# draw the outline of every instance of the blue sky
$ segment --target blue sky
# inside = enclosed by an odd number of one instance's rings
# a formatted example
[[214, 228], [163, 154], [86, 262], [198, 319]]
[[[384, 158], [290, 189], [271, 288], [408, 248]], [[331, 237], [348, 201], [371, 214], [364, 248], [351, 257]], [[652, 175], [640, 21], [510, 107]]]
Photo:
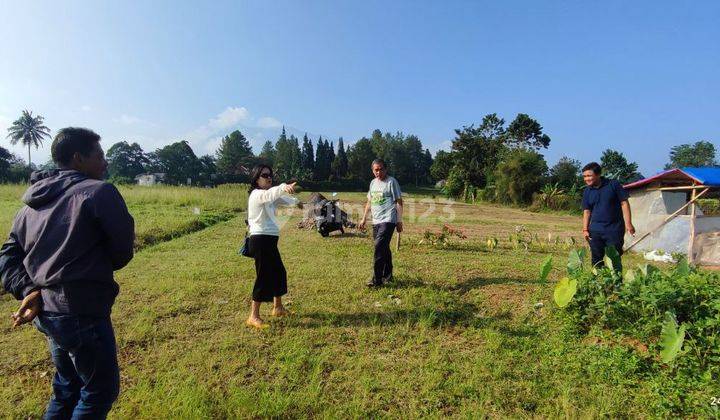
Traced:
[[[519, 111], [537, 118], [553, 141], [545, 154], [551, 165], [563, 154], [584, 161], [597, 159], [604, 148], [620, 149], [648, 175], [662, 168], [672, 145], [709, 139], [720, 149], [720, 2], [610, 1], [598, 2], [504, 1], [411, 1], [277, 1], [179, 2], [94, 2], [5, 1], [0, 16], [0, 133], [26, 108], [43, 115], [52, 130], [72, 125], [91, 127], [103, 136], [105, 147], [119, 140], [138, 141], [147, 151], [180, 139], [189, 139], [197, 154], [213, 153], [221, 136], [238, 127], [250, 138], [257, 152], [264, 139], [275, 139], [279, 125], [351, 143], [375, 129], [416, 134], [430, 150], [448, 149], [455, 128], [479, 122], [485, 114], [495, 112], [510, 121]], [[33, 161], [48, 160], [48, 145], [33, 154]], [[17, 147], [10, 149], [24, 157], [27, 153]]]

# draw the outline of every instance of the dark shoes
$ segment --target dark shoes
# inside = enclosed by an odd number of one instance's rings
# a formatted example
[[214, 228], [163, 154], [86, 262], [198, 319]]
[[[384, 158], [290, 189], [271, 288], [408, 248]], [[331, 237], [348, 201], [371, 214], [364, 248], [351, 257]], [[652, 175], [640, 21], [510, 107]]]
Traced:
[[381, 281], [378, 282], [373, 276], [366, 284], [366, 286], [370, 288], [376, 288], [381, 287], [383, 286], [383, 282]]
[[374, 288], [381, 287], [386, 283], [392, 282], [394, 280], [392, 275], [389, 276], [384, 278], [379, 281], [377, 281], [374, 277], [369, 280], [366, 284], [367, 287]]

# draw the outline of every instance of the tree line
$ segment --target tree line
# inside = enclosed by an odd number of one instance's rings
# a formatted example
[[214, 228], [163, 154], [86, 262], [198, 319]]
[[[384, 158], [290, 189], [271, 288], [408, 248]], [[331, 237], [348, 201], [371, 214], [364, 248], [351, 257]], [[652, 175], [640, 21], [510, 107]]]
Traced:
[[[546, 160], [540, 152], [550, 146], [551, 138], [544, 132], [541, 123], [526, 114], [519, 114], [509, 124], [496, 113], [485, 115], [479, 125], [465, 126], [456, 130], [450, 151], [438, 151], [430, 170], [433, 180], [444, 180], [443, 189], [448, 195], [469, 201], [482, 200], [525, 205], [532, 203], [537, 194], [552, 191], [569, 195], [571, 200], [577, 199], [584, 185], [581, 175], [582, 162], [564, 155], [553, 167], [548, 167]], [[715, 146], [707, 141], [700, 141], [693, 144], [684, 144], [672, 147], [666, 168], [718, 166]], [[644, 178], [638, 170], [638, 164], [628, 160], [622, 152], [606, 148], [602, 153], [599, 160], [606, 177], [617, 179], [622, 183], [628, 183]]]
[[[387, 162], [391, 172], [402, 184], [425, 185], [440, 181], [444, 182], [443, 190], [449, 195], [468, 200], [481, 199], [518, 204], [529, 204], [535, 194], [549, 187], [576, 194], [582, 187], [581, 161], [565, 156], [550, 168], [540, 152], [550, 146], [551, 139], [539, 122], [526, 114], [519, 114], [508, 124], [494, 112], [485, 116], [479, 125], [465, 126], [456, 130], [450, 151], [439, 150], [434, 157], [417, 136], [375, 130], [348, 147], [341, 136], [336, 142], [320, 137], [315, 142], [305, 134], [301, 141], [293, 135], [288, 136], [284, 127], [275, 142], [266, 141], [257, 156], [243, 134], [238, 129], [224, 136], [215, 155], [197, 156], [186, 141], [179, 141], [146, 153], [137, 142], [120, 141], [107, 148], [108, 174], [110, 181], [118, 183], [134, 183], [136, 176], [147, 173], [164, 173], [166, 183], [177, 184], [211, 185], [229, 182], [247, 182], [249, 170], [256, 164], [262, 162], [272, 165], [279, 178], [289, 180], [342, 183], [346, 181], [367, 181], [372, 178], [370, 166], [373, 159], [382, 158]], [[31, 170], [54, 168], [52, 161], [38, 166], [31, 163], [31, 147], [39, 148], [51, 136], [42, 116], [25, 110], [7, 131], [10, 144], [21, 144], [29, 149], [27, 162], [0, 146], [0, 182], [20, 182], [28, 180]], [[666, 168], [718, 166], [715, 145], [707, 140], [671, 147]], [[620, 151], [606, 149], [599, 158], [605, 175], [626, 183], [642, 178], [636, 162], [629, 161]]]
[[113, 144], [107, 152], [109, 178], [114, 182], [123, 183], [133, 182], [136, 176], [145, 173], [164, 173], [166, 183], [184, 184], [189, 178], [193, 184], [205, 185], [232, 182], [247, 182], [250, 168], [259, 163], [265, 163], [272, 166], [279, 179], [303, 181], [322, 181], [339, 182], [345, 180], [367, 181], [372, 177], [370, 167], [373, 160], [379, 157], [385, 159], [400, 182], [418, 185], [426, 185], [432, 182], [430, 170], [433, 160], [429, 149], [424, 149], [418, 136], [399, 133], [386, 133], [376, 130], [368, 137], [364, 137], [347, 148], [342, 137], [335, 142], [319, 137], [315, 143], [305, 134], [301, 141], [293, 135], [288, 136], [284, 127], [276, 142], [266, 141], [259, 154], [255, 155], [249, 142], [239, 129], [224, 136], [215, 155], [197, 157], [186, 141], [180, 141], [163, 147], [151, 153], [145, 153], [139, 144], [124, 141]]

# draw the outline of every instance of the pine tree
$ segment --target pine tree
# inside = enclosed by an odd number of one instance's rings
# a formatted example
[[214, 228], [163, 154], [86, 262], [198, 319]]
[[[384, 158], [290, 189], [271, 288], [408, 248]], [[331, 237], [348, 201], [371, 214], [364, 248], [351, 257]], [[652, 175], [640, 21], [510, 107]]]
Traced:
[[254, 156], [250, 144], [240, 131], [236, 130], [224, 137], [220, 146], [216, 153], [217, 157], [217, 165], [218, 173], [227, 179], [233, 181], [237, 181], [246, 176], [250, 168], [253, 164]]
[[292, 135], [288, 139], [284, 126], [282, 132], [275, 145], [276, 153], [274, 170], [278, 175], [278, 177], [284, 180], [297, 179], [303, 175], [301, 153], [297, 138]]
[[331, 144], [328, 140], [324, 140], [323, 153], [322, 165], [321, 172], [322, 176], [321, 180], [326, 180], [330, 179], [332, 162], [334, 158], [334, 151]]
[[271, 141], [267, 140], [264, 144], [259, 157], [263, 163], [267, 164], [274, 167], [276, 153], [275, 149]]
[[315, 163], [314, 160], [315, 160], [312, 141], [311, 143], [308, 137], [306, 132], [303, 138], [302, 153], [302, 163], [303, 169], [307, 171], [311, 176], [314, 172]]
[[346, 152], [345, 152], [343, 139], [344, 138], [340, 137], [338, 143], [338, 151], [332, 165], [332, 172], [335, 177], [339, 179], [346, 177], [348, 170], [348, 160]]
[[315, 156], [315, 160], [313, 174], [313, 178], [318, 181], [324, 180], [323, 175], [323, 171], [324, 165], [323, 161], [325, 157], [325, 145], [321, 135], [318, 140]]

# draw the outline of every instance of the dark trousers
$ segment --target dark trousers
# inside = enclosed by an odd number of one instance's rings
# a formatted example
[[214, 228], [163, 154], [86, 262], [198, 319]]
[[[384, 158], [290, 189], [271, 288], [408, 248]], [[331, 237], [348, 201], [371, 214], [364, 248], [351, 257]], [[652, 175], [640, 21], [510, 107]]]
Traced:
[[392, 261], [392, 256], [390, 248], [390, 243], [396, 224], [394, 223], [380, 223], [373, 226], [374, 250], [374, 271], [373, 280], [377, 283], [381, 283], [389, 279], [392, 275], [393, 268]]
[[255, 261], [256, 275], [256, 279], [253, 288], [252, 299], [257, 302], [272, 302], [275, 297], [281, 297], [287, 293], [287, 273], [281, 258], [278, 247], [278, 236], [268, 235], [250, 235], [249, 245], [251, 253]]
[[52, 359], [56, 369], [52, 382], [53, 394], [47, 407], [44, 419], [105, 419], [118, 395], [120, 387], [120, 381], [114, 330], [109, 315], [99, 317], [43, 312], [34, 321], [37, 328], [47, 337]]
[[[589, 233], [591, 238], [589, 242], [591, 253], [592, 266], [602, 262], [605, 255], [605, 248], [608, 246], [613, 246], [621, 257], [623, 253], [624, 239], [624, 232], [614, 232], [592, 231]], [[617, 272], [622, 272], [622, 263], [618, 267], [614, 267]]]

